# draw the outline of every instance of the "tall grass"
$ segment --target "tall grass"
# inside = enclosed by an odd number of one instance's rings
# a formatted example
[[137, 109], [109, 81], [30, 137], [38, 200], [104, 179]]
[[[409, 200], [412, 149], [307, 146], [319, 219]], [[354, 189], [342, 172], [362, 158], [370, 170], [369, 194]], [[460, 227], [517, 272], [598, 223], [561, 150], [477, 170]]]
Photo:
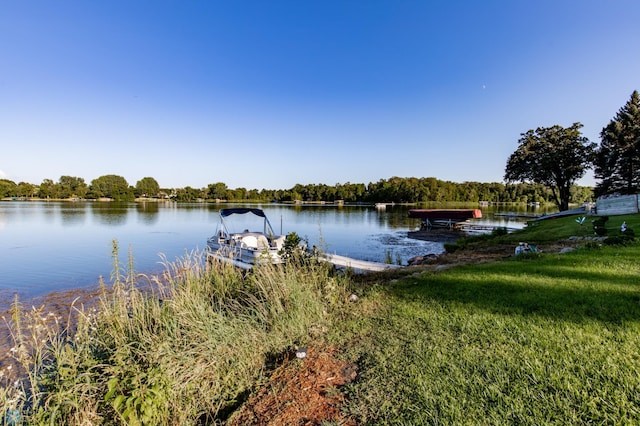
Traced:
[[[206, 261], [202, 252], [187, 253], [182, 259], [165, 263], [166, 269], [163, 275], [142, 280], [133, 272], [133, 256], [129, 255], [128, 268], [123, 268], [118, 259], [118, 246], [114, 241], [114, 264], [111, 287], [104, 286], [97, 312], [82, 312], [72, 330], [56, 330], [37, 349], [46, 354], [47, 362], [24, 358], [21, 363], [31, 372], [25, 382], [34, 390], [15, 396], [23, 403], [14, 405], [27, 422], [54, 424], [190, 424], [219, 422], [260, 379], [269, 358], [322, 336], [330, 326], [333, 312], [340, 309], [346, 299], [343, 278], [333, 275], [326, 266], [303, 259], [294, 259], [285, 266], [263, 265], [246, 275], [226, 264]], [[21, 325], [15, 321], [15, 329], [20, 331]]]

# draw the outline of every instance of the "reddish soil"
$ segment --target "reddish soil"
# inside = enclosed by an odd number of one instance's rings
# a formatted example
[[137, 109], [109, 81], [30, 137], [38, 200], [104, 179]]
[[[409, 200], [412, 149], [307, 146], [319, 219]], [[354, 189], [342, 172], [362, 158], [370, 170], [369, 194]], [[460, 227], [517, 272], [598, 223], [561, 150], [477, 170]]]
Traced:
[[340, 359], [333, 348], [319, 349], [310, 348], [303, 359], [296, 358], [294, 354], [287, 357], [282, 365], [277, 368], [268, 380], [230, 419], [227, 424], [232, 426], [249, 425], [295, 425], [306, 426], [319, 425], [323, 422], [331, 421], [341, 425], [355, 425], [356, 423], [344, 417], [340, 409], [345, 397], [339, 390], [340, 386], [353, 381], [357, 375], [357, 365]]

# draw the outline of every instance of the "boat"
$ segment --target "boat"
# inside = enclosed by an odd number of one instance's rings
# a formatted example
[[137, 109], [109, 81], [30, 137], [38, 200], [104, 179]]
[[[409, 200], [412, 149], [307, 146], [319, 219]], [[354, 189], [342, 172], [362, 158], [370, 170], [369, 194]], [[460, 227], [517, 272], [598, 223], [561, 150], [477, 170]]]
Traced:
[[207, 240], [207, 246], [206, 250], [208, 259], [214, 259], [232, 264], [243, 269], [251, 269], [256, 265], [263, 263], [282, 264], [284, 261], [280, 253], [284, 246], [286, 237], [275, 233], [264, 211], [258, 208], [228, 208], [219, 210], [220, 222], [215, 234]]
[[[215, 234], [207, 240], [206, 254], [208, 260], [229, 263], [237, 267], [248, 270], [259, 264], [281, 264], [285, 262], [282, 253], [287, 236], [276, 234], [263, 210], [256, 208], [228, 208], [219, 211], [220, 221]], [[337, 268], [353, 270], [357, 272], [378, 271], [399, 267], [399, 265], [392, 265], [354, 259], [334, 254], [316, 253], [318, 260], [330, 263]], [[306, 245], [300, 242], [299, 248], [306, 251]], [[245, 229], [239, 233], [238, 229]]]
[[482, 213], [480, 209], [412, 209], [408, 211], [408, 217], [413, 218], [418, 218], [422, 220], [422, 224], [421, 228], [426, 229], [433, 227], [444, 227], [453, 228], [455, 224], [472, 219], [482, 218]]

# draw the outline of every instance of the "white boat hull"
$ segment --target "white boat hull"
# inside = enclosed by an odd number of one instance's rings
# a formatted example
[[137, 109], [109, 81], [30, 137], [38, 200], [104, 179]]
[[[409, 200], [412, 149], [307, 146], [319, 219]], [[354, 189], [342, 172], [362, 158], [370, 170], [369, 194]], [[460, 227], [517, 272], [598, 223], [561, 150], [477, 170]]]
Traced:
[[[263, 210], [248, 208], [221, 209], [220, 214], [221, 222], [215, 235], [207, 239], [207, 256], [223, 262], [227, 262], [246, 269], [250, 269], [255, 265], [265, 263], [279, 264], [284, 262], [279, 252], [284, 248], [285, 236], [275, 234]], [[246, 215], [250, 217], [251, 232], [248, 228], [241, 232], [231, 231], [226, 220], [231, 216], [237, 217]]]
[[244, 269], [249, 269], [255, 265], [263, 263], [279, 264], [284, 262], [279, 253], [280, 249], [277, 247], [256, 247], [244, 245], [241, 241], [233, 240], [229, 242], [225, 241], [220, 241], [217, 237], [212, 237], [207, 242], [207, 255], [224, 262], [228, 262], [240, 267], [248, 267]]

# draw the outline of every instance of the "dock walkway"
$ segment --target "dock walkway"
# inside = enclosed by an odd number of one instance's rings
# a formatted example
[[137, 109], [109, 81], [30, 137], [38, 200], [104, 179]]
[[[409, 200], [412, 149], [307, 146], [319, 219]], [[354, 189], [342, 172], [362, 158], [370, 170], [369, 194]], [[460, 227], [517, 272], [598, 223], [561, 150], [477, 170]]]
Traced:
[[399, 265], [389, 264], [355, 259], [335, 254], [331, 254], [325, 253], [320, 256], [320, 260], [326, 261], [337, 267], [352, 269], [356, 271], [369, 272], [375, 272], [402, 267]]

